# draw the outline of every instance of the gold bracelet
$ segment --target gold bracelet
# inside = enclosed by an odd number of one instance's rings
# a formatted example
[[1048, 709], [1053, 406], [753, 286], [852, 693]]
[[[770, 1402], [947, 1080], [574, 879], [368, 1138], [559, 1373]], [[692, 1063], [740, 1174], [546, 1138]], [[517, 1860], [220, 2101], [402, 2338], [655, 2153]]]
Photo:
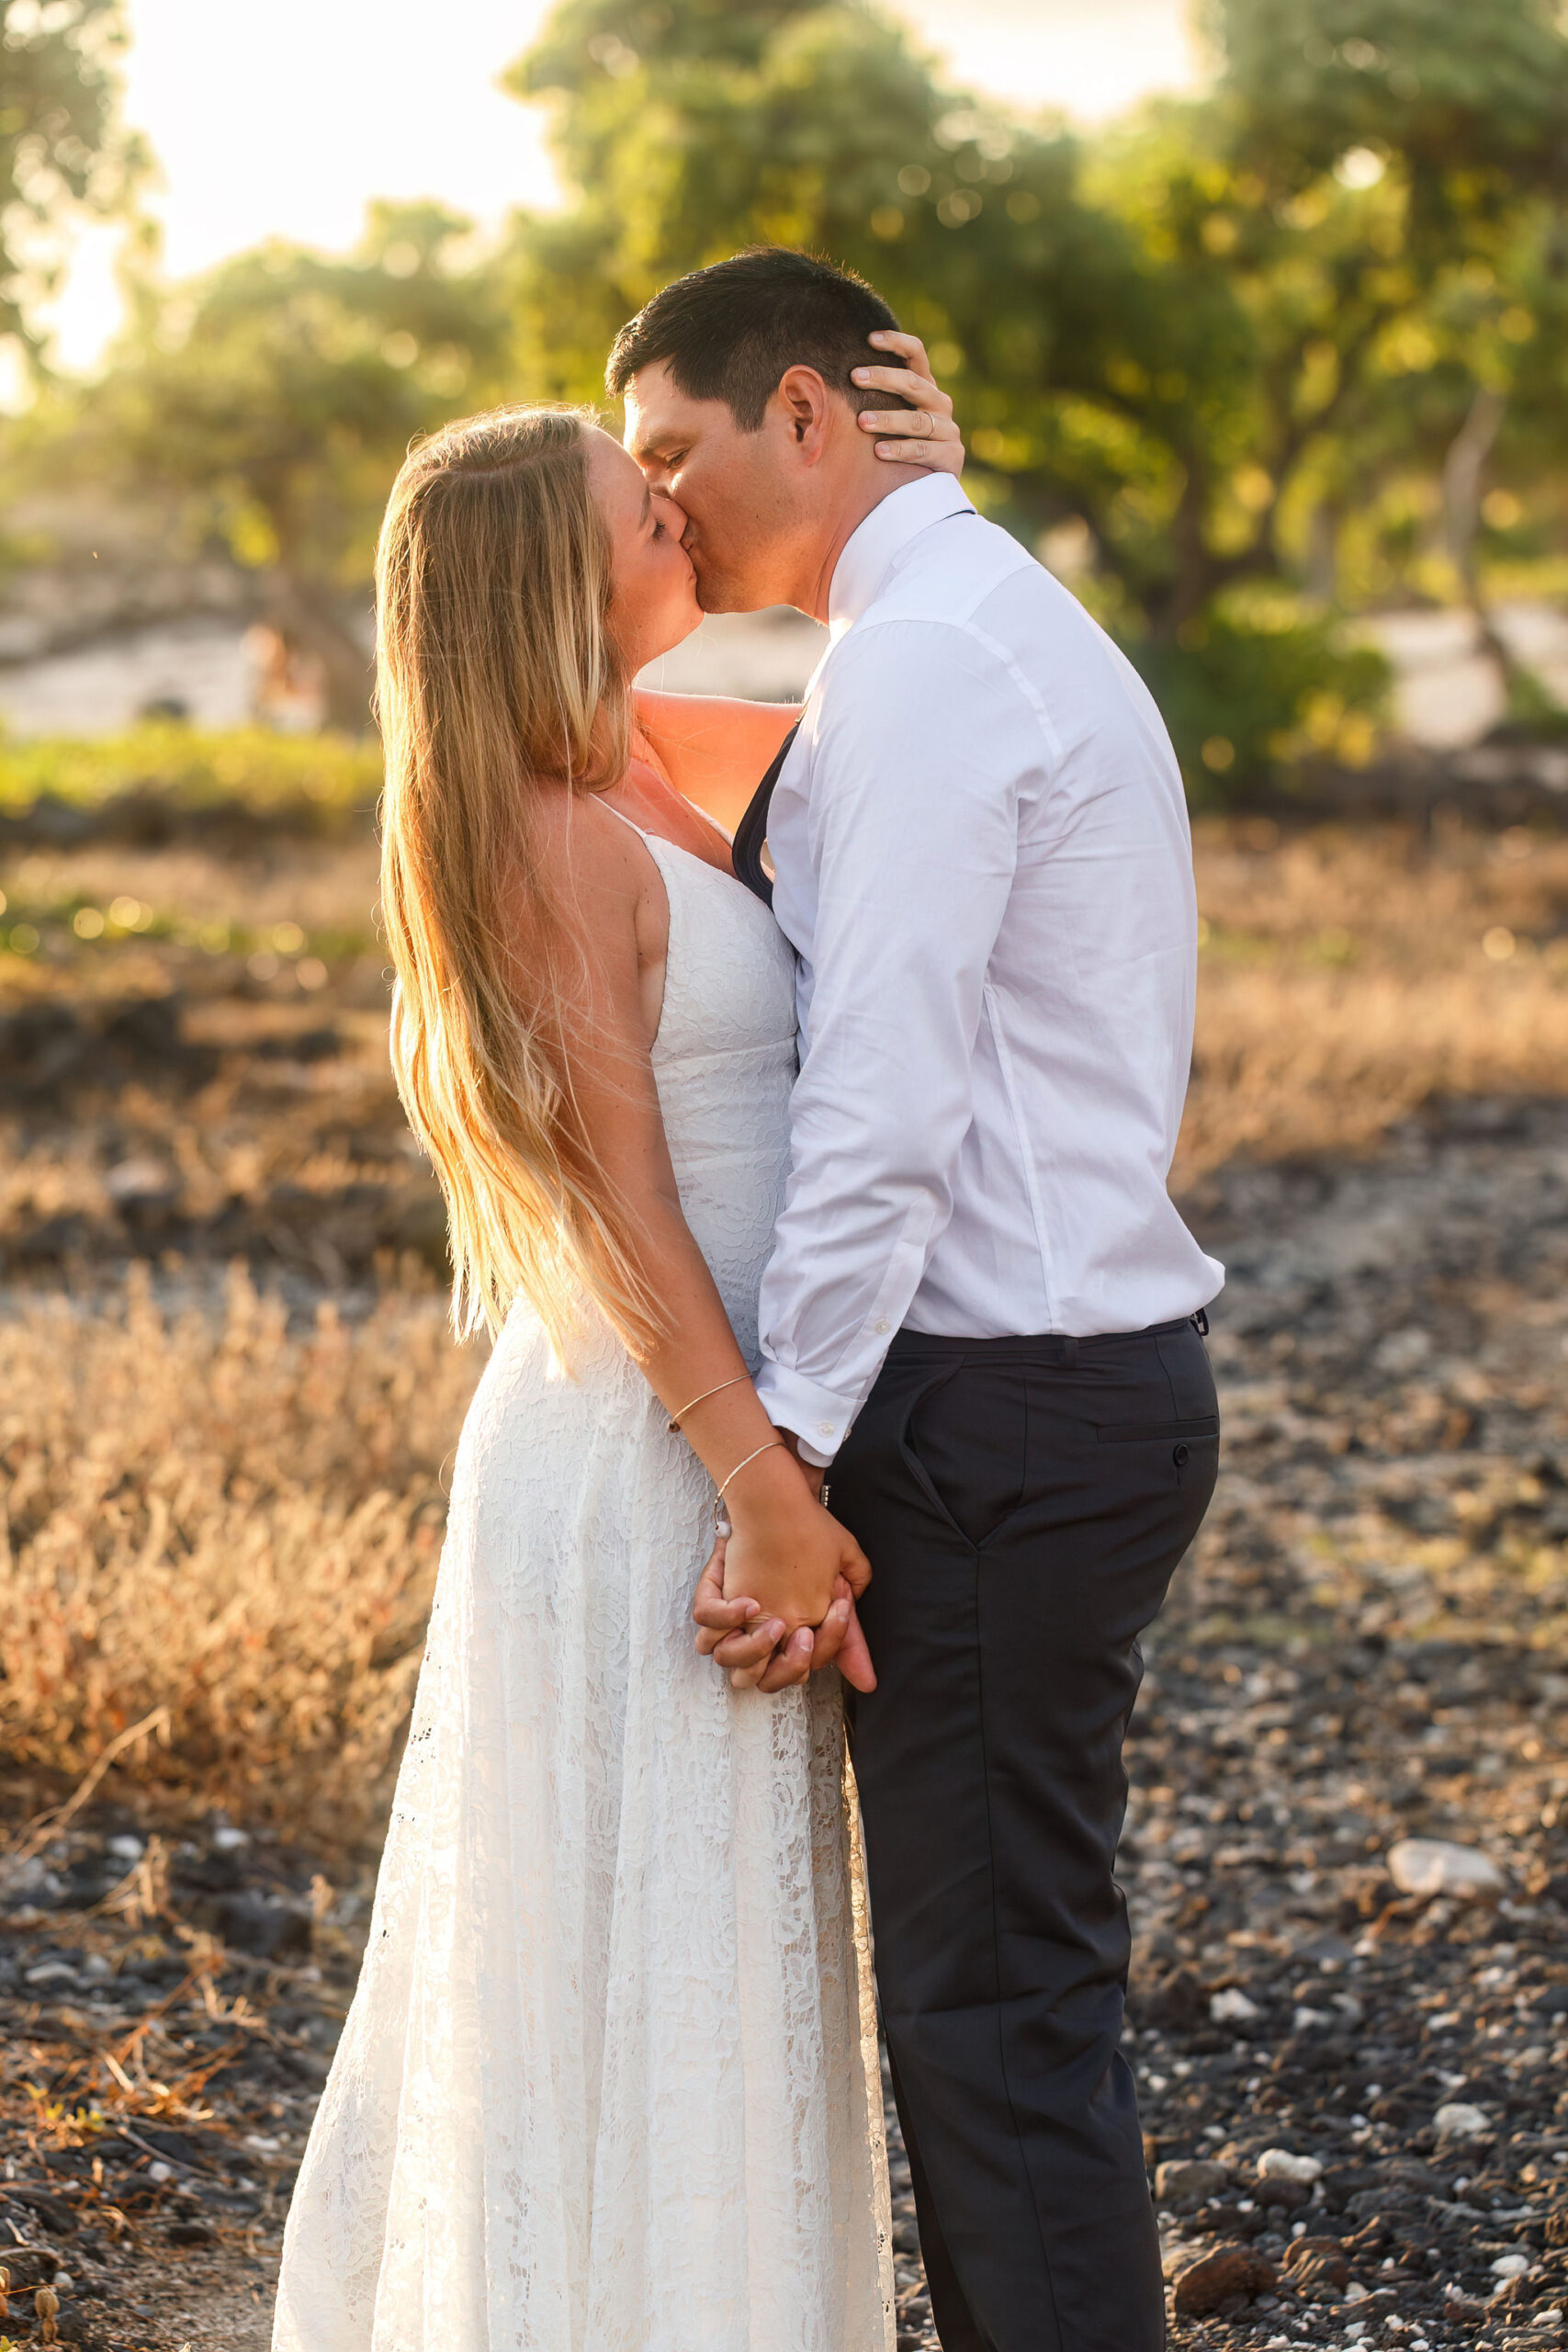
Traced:
[[729, 1487], [743, 1469], [769, 1450], [788, 1450], [783, 1440], [774, 1439], [761, 1446], [736, 1464], [716, 1493], [714, 1510], [716, 1531], [724, 1535], [732, 1532], [723, 1507], [724, 1498]]
[[681, 1408], [680, 1412], [667, 1422], [669, 1433], [678, 1433], [684, 1418], [699, 1405], [729, 1387], [750, 1380], [751, 1376], [749, 1373], [743, 1373], [701, 1394]]

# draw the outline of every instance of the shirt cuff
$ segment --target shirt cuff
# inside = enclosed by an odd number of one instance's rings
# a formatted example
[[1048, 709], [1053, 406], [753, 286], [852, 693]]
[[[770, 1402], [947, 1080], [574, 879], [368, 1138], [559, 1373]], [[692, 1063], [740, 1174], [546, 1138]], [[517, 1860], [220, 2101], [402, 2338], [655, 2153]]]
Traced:
[[799, 1441], [801, 1455], [814, 1466], [824, 1467], [830, 1463], [847, 1435], [852, 1415], [841, 1398], [794, 1372], [770, 1361], [764, 1362], [755, 1379], [755, 1388], [774, 1426], [791, 1430]]

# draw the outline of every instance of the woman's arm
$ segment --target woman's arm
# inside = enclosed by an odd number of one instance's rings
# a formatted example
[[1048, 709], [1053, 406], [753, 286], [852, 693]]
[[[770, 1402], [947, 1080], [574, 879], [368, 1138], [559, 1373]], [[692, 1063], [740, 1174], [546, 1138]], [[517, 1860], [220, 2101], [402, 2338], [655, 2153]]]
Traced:
[[649, 1057], [660, 1007], [648, 976], [660, 970], [668, 937], [668, 906], [658, 868], [638, 835], [591, 798], [570, 800], [563, 793], [545, 812], [545, 854], [561, 860], [583, 975], [571, 1011], [567, 1047], [570, 1081], [590, 1145], [628, 1213], [637, 1267], [660, 1328], [637, 1358], [655, 1394], [672, 1417], [699, 1396], [707, 1399], [682, 1419], [682, 1434], [719, 1486], [746, 1463], [728, 1489], [729, 1574], [800, 1658], [822, 1662], [840, 1646], [852, 1612], [840, 1577], [859, 1584], [869, 1572], [853, 1539], [820, 1505], [793, 1455], [782, 1447], [758, 1398], [713, 1278], [684, 1221]]
[[675, 788], [731, 833], [799, 713], [799, 706], [637, 689], [633, 694], [635, 720], [657, 753]]

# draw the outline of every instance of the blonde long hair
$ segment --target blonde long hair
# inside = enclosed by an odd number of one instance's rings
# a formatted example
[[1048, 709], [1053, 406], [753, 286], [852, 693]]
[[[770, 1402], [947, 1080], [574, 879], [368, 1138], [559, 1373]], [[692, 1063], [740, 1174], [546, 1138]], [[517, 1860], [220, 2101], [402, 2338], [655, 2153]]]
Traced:
[[602, 790], [624, 773], [629, 744], [629, 684], [606, 624], [611, 590], [610, 537], [589, 487], [586, 411], [512, 408], [457, 423], [413, 448], [393, 486], [378, 548], [378, 712], [387, 761], [382, 815], [382, 911], [396, 973], [390, 1052], [401, 1101], [435, 1168], [447, 1207], [456, 1329], [498, 1329], [513, 1299], [526, 1295], [561, 1353], [587, 1298], [634, 1343], [651, 1329], [650, 1306], [637, 1267], [632, 1218], [596, 1157], [573, 1097], [569, 1057], [570, 944], [538, 840], [536, 808], [542, 789]]

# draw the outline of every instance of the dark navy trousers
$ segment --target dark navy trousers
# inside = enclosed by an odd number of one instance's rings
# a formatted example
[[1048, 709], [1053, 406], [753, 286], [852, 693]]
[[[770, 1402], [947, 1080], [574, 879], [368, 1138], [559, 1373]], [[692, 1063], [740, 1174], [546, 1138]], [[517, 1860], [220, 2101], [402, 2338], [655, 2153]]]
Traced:
[[861, 1611], [879, 1683], [871, 1696], [846, 1692], [865, 1839], [878, 1987], [935, 2320], [944, 2352], [1159, 2352], [1165, 2338], [1159, 2255], [1131, 2072], [1119, 2052], [1130, 1935], [1113, 1866], [1127, 1793], [1122, 1746], [1143, 1669], [1138, 1645], [1203, 1517], [1217, 1476], [1218, 1413], [1207, 1351], [1192, 1322], [1123, 1336], [960, 1340], [902, 1332], [829, 1475], [831, 1508], [866, 1549], [874, 1575]]

